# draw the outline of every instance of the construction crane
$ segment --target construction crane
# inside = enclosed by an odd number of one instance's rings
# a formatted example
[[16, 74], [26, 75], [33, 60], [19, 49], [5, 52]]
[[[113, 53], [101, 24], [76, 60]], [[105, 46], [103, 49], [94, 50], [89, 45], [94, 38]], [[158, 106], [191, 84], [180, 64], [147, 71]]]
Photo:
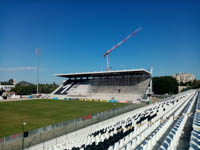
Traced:
[[130, 38], [135, 35], [135, 34], [141, 30], [141, 27], [138, 28], [133, 32], [130, 34], [124, 39], [112, 47], [111, 49], [107, 50], [105, 54], [104, 55], [104, 59], [106, 56], [107, 60], [107, 69], [105, 70], [109, 71], [109, 54], [115, 49], [124, 43]]

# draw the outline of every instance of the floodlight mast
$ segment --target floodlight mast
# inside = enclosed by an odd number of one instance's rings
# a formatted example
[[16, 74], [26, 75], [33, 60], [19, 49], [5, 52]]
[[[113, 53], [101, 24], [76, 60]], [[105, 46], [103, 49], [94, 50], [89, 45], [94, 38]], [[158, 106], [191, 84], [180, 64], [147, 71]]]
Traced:
[[104, 59], [106, 56], [107, 60], [107, 66], [106, 70], [109, 71], [109, 57], [108, 57], [111, 52], [118, 47], [124, 43], [130, 38], [135, 35], [135, 34], [141, 30], [141, 27], [138, 28], [133, 32], [130, 34], [124, 39], [112, 47], [111, 49], [107, 50], [105, 54], [104, 55]]
[[38, 62], [37, 71], [37, 96], [39, 92], [39, 72], [40, 58], [40, 48], [36, 48], [36, 54], [38, 58]]

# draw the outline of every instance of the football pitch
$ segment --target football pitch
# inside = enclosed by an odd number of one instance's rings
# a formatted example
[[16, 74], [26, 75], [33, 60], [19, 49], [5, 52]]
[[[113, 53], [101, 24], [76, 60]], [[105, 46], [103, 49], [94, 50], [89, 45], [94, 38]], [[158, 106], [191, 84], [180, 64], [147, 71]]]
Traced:
[[[72, 101], [52, 100], [48, 100], [42, 99], [44, 100], [30, 100], [10, 102], [4, 102], [0, 103], [0, 137], [11, 135], [13, 134], [22, 132], [22, 125], [21, 127], [22, 122], [26, 122], [25, 131], [29, 130], [42, 127], [45, 126], [59, 122], [70, 120], [80, 117], [93, 114], [97, 112], [101, 112], [114, 108], [122, 107], [128, 104], [116, 103], [101, 102], [77, 101], [78, 100]], [[144, 104], [136, 104], [134, 108], [138, 108], [144, 106]]]

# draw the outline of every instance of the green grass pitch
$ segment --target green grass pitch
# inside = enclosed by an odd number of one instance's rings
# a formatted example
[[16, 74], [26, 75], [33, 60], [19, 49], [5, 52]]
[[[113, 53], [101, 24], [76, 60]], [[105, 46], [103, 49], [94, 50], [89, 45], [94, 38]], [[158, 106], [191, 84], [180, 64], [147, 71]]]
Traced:
[[[110, 103], [106, 102], [78, 101], [77, 100], [73, 101], [51, 100], [25, 100], [25, 101], [3, 102], [0, 103], [0, 137], [6, 136], [22, 132], [22, 125], [21, 127], [22, 122], [26, 122], [25, 131], [29, 130], [42, 127], [45, 126], [59, 122], [65, 121], [73, 119], [84, 116], [93, 114], [97, 112], [101, 112], [114, 108], [122, 107], [128, 104], [116, 103]], [[142, 104], [138, 104], [134, 106], [137, 108], [142, 106]]]

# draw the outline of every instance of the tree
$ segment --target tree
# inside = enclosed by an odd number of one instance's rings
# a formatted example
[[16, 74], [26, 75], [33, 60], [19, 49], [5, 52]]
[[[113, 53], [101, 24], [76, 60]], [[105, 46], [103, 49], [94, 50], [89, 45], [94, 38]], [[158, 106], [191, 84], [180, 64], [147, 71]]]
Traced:
[[7, 80], [9, 81], [5, 81], [1, 82], [1, 85], [13, 85], [14, 84], [14, 80], [12, 79]]
[[170, 76], [164, 76], [160, 77], [153, 77], [153, 90], [155, 94], [166, 94], [166, 93], [170, 94], [174, 94], [178, 93], [178, 83], [176, 79]]
[[200, 80], [194, 80], [191, 86], [191, 88], [195, 89], [200, 88]]
[[16, 85], [14, 89], [11, 91], [13, 91], [18, 95], [28, 95], [36, 93], [36, 85], [22, 86], [24, 85]]
[[[32, 84], [21, 84], [21, 81], [20, 84], [17, 84], [14, 89], [11, 90], [13, 91], [18, 95], [27, 95], [36, 94], [36, 85]], [[44, 93], [48, 94], [54, 91], [58, 86], [58, 85], [54, 83], [52, 84], [39, 84], [39, 93]]]
[[13, 85], [14, 84], [14, 80], [13, 79], [9, 79], [8, 82], [9, 85]]

